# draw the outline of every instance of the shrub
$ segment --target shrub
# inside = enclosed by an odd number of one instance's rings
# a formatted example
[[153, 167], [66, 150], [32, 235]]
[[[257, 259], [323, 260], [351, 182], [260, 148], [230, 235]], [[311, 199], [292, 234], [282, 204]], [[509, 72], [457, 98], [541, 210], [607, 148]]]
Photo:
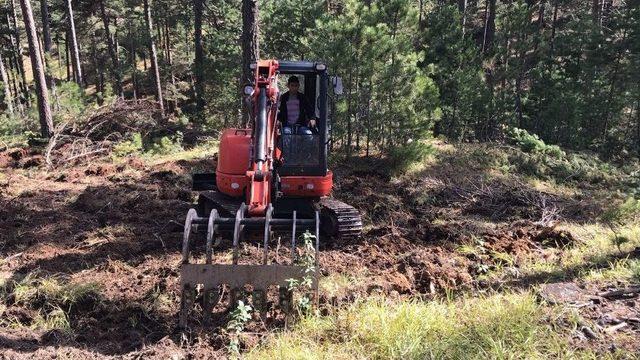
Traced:
[[164, 136], [158, 139], [154, 139], [154, 140], [148, 150], [150, 153], [159, 155], [170, 154], [178, 152], [183, 150], [182, 146], [183, 136], [181, 132], [177, 132], [174, 136]]
[[521, 150], [527, 153], [539, 153], [548, 155], [557, 158], [567, 155], [556, 145], [548, 145], [535, 134], [530, 134], [527, 130], [516, 128], [511, 128], [507, 130], [507, 135], [512, 142], [519, 146]]
[[143, 146], [142, 137], [140, 133], [134, 133], [131, 140], [124, 141], [119, 143], [114, 146], [113, 150], [113, 154], [118, 157], [122, 157], [133, 154], [141, 152], [143, 150]]
[[14, 116], [10, 116], [6, 114], [0, 114], [0, 136], [4, 136], [13, 135], [19, 134], [23, 129], [22, 123], [18, 117]]
[[87, 100], [82, 89], [74, 82], [62, 82], [57, 88], [57, 102], [59, 106], [59, 111], [56, 110], [55, 117], [66, 120], [71, 120], [83, 113], [86, 107]]
[[398, 173], [404, 172], [413, 164], [424, 161], [426, 157], [433, 153], [433, 148], [430, 144], [420, 141], [413, 141], [393, 149], [389, 152], [390, 166], [392, 171]]

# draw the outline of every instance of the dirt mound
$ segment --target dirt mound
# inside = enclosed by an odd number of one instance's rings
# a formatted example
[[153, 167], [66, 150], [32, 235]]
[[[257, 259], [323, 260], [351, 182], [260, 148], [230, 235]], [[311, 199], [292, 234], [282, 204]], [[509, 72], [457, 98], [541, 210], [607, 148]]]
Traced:
[[23, 169], [37, 167], [44, 163], [44, 156], [40, 154], [38, 150], [33, 148], [15, 148], [11, 149], [8, 149], [0, 153], [0, 168], [19, 168]]

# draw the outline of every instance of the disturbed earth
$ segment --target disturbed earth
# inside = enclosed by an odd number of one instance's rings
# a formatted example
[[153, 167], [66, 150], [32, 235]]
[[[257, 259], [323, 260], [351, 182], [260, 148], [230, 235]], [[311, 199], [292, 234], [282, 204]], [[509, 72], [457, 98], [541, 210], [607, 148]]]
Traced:
[[[47, 169], [41, 154], [15, 148], [0, 153], [0, 269], [7, 298], [1, 310], [0, 349], [7, 358], [58, 356], [92, 358], [112, 357], [143, 358], [219, 357], [226, 354], [223, 328], [229, 317], [222, 304], [215, 309], [212, 325], [202, 326], [197, 320], [190, 331], [178, 331], [179, 275], [182, 222], [196, 195], [190, 191], [190, 173], [213, 169], [215, 159], [169, 160], [155, 164], [132, 156], [116, 163], [105, 159]], [[482, 280], [481, 275], [508, 262], [499, 254], [508, 254], [515, 262], [572, 246], [578, 241], [570, 232], [555, 229], [560, 216], [579, 222], [593, 215], [599, 204], [562, 197], [525, 187], [510, 180], [495, 180], [470, 167], [458, 168], [444, 161], [415, 176], [392, 178], [384, 172], [384, 160], [362, 158], [336, 167], [335, 197], [361, 210], [366, 228], [361, 239], [346, 241], [321, 239], [321, 306], [338, 306], [369, 295], [436, 297], [448, 290], [487, 291], [507, 286], [524, 288], [547, 281], [530, 277], [507, 283]], [[636, 301], [623, 296], [601, 296], [607, 289], [572, 283], [543, 291], [541, 297], [550, 302], [578, 304], [582, 315], [607, 327], [626, 322], [624, 332], [638, 335], [639, 327]], [[62, 302], [68, 323], [65, 330], [43, 328], [39, 323], [53, 312], [45, 295], [32, 294], [30, 303], [20, 302], [14, 285], [48, 277], [62, 284], [94, 284], [96, 290], [75, 303]], [[251, 322], [246, 348], [269, 331], [285, 327], [282, 315], [275, 312], [265, 321]], [[251, 242], [242, 249], [244, 262], [259, 260], [259, 251]], [[272, 250], [272, 258], [286, 261], [285, 247]], [[216, 262], [228, 261], [228, 246], [215, 254]], [[579, 335], [589, 339], [588, 329]], [[463, 251], [467, 248], [483, 249], [479, 251]]]

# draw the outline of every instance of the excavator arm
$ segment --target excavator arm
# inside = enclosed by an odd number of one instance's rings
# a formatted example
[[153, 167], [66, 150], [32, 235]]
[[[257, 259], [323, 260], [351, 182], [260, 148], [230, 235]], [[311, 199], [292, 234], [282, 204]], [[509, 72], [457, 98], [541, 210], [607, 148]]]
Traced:
[[247, 193], [247, 209], [249, 216], [264, 216], [271, 201], [272, 175], [276, 138], [276, 118], [279, 93], [277, 82], [278, 60], [262, 60], [257, 62], [255, 70], [255, 81], [253, 95], [254, 112], [255, 116], [253, 123], [253, 134], [251, 148], [251, 167], [246, 173], [248, 180]]

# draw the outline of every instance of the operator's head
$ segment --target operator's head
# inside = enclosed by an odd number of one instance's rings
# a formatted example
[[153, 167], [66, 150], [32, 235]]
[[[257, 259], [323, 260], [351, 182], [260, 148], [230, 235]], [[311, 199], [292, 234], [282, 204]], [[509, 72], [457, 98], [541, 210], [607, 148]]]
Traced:
[[297, 94], [299, 90], [300, 85], [298, 77], [294, 75], [293, 75], [288, 78], [287, 86], [291, 94]]

